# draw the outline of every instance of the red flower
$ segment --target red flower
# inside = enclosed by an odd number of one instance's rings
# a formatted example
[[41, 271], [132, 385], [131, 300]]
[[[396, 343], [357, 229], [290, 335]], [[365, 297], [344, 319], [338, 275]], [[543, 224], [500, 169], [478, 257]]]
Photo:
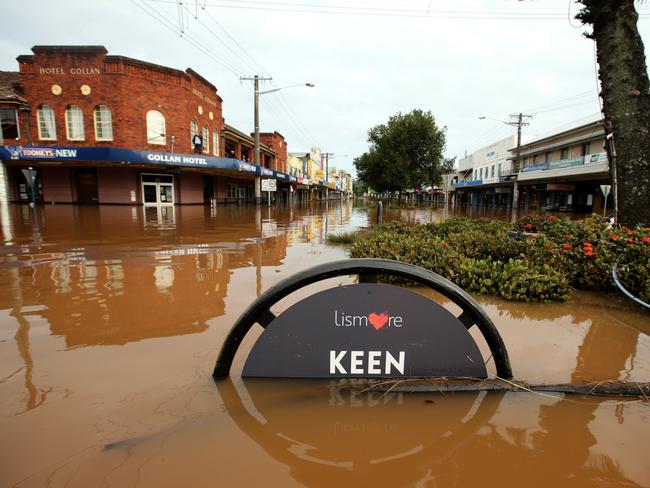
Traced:
[[631, 230], [630, 233], [632, 235], [637, 235], [638, 233], [638, 231], [636, 230]]
[[592, 249], [593, 247], [593, 245], [592, 244], [588, 242], [584, 242], [583, 244], [583, 248], [586, 249]]
[[448, 243], [443, 241], [441, 244], [443, 247], [448, 247], [449, 245]]
[[572, 245], [567, 243], [563, 244], [562, 247], [563, 249], [567, 249], [567, 250], [572, 248]]
[[650, 237], [644, 237], [640, 240], [645, 244], [650, 244]]
[[621, 231], [626, 232], [630, 231], [629, 230], [629, 228], [625, 226], [622, 226], [621, 229]]
[[591, 251], [585, 251], [585, 256], [590, 257], [595, 256], [595, 253]]
[[573, 235], [569, 233], [563, 235], [563, 238], [569, 240], [567, 239], [572, 239], [573, 237]]
[[627, 238], [626, 241], [628, 244], [632, 244], [634, 243], [634, 239], [632, 238]]
[[620, 237], [620, 235], [616, 233], [611, 233], [613, 234], [610, 234], [609, 238], [612, 240], [618, 240]]
[[555, 216], [549, 216], [548, 219], [549, 221], [553, 221], [557, 220], [557, 217]]
[[524, 229], [527, 230], [531, 230], [533, 226], [532, 225], [531, 223], [528, 223], [524, 225]]

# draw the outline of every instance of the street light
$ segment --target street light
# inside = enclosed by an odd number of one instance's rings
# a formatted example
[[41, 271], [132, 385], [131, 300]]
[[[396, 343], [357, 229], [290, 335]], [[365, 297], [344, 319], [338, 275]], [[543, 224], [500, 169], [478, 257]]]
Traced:
[[302, 84], [297, 84], [280, 87], [269, 90], [261, 91], [258, 92], [259, 95], [271, 93], [279, 91], [284, 89], [302, 86], [310, 87], [311, 88], [315, 87], [315, 84], [311, 83], [306, 83]]
[[[260, 92], [259, 87], [259, 81], [269, 81], [273, 79], [271, 77], [263, 78], [256, 75], [253, 77], [241, 77], [240, 80], [252, 80], [254, 83], [254, 123], [255, 127], [254, 136], [254, 163], [259, 166], [260, 164], [260, 150], [259, 127], [259, 95], [276, 92], [286, 88], [301, 86], [306, 86], [311, 88], [316, 86], [312, 83], [299, 84], [276, 88]], [[261, 204], [261, 178], [257, 175], [255, 178], [255, 199], [257, 205]]]
[[484, 116], [478, 116], [479, 120], [491, 120], [503, 123], [508, 125], [512, 125], [509, 122], [498, 119], [493, 118]]

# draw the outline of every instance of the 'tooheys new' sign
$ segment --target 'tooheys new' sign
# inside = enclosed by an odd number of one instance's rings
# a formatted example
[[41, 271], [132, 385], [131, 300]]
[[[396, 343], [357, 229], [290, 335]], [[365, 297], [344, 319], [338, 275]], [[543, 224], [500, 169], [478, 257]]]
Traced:
[[387, 378], [444, 376], [487, 377], [484, 361], [474, 341], [463, 324], [441, 305], [415, 292], [399, 287], [383, 284], [358, 284], [329, 289], [313, 295], [293, 305], [270, 323], [255, 344], [244, 366], [243, 377], [329, 378], [334, 377]]

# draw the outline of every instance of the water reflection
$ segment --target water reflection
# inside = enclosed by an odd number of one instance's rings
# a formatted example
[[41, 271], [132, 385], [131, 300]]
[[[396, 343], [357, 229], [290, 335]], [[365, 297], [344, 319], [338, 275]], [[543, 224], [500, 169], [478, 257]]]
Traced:
[[19, 324], [16, 332], [15, 339], [20, 356], [24, 363], [24, 382], [27, 393], [24, 410], [17, 412], [19, 414], [37, 407], [41, 405], [47, 398], [48, 393], [52, 391], [51, 387], [38, 389], [33, 382], [33, 377], [34, 363], [29, 342], [29, 332], [30, 328], [28, 320], [24, 316], [19, 309], [14, 309], [11, 314]]
[[[141, 207], [28, 206], [0, 206], [4, 243], [0, 251], [0, 428], [7, 441], [0, 448], [5, 469], [0, 477], [5, 485], [184, 485], [190, 472], [193, 485], [324, 485], [361, 483], [382, 485], [463, 486], [494, 484], [536, 486], [650, 485], [650, 470], [645, 443], [650, 433], [646, 404], [527, 394], [383, 394], [330, 387], [329, 383], [240, 381], [211, 384], [209, 375], [225, 332], [253, 298], [282, 278], [314, 264], [345, 257], [345, 247], [326, 245], [327, 236], [367, 226], [374, 211], [344, 203], [272, 208], [245, 206], [145, 209]], [[504, 336], [517, 378], [542, 382], [597, 381], [614, 378], [642, 381], [650, 378], [650, 319], [614, 297], [581, 293], [565, 304], [520, 304], [487, 297], [477, 297]], [[439, 219], [438, 209], [399, 210], [398, 217], [416, 222]], [[244, 357], [253, 342], [253, 336], [241, 349]]]
[[[269, 218], [257, 228], [248, 222], [234, 223], [231, 213], [204, 222], [204, 208], [183, 209], [182, 232], [177, 232], [174, 207], [145, 208], [134, 225], [129, 226], [130, 208], [78, 207], [45, 207], [40, 214], [44, 222], [43, 243], [28, 242], [33, 235], [32, 214], [22, 214], [22, 208], [14, 209], [18, 214], [15, 237], [25, 243], [18, 247], [5, 248], [0, 264], [0, 269], [19, 268], [16, 273], [3, 272], [0, 278], [5, 286], [21, 289], [27, 297], [26, 305], [44, 305], [42, 316], [49, 323], [53, 334], [65, 336], [67, 347], [103, 344], [120, 344], [149, 338], [203, 332], [208, 321], [223, 314], [231, 273], [236, 268], [255, 266], [257, 271], [257, 294], [262, 288], [261, 267], [279, 265], [286, 256], [287, 235], [279, 231], [269, 232], [278, 226]], [[0, 292], [0, 309], [15, 309], [16, 303], [12, 295]], [[212, 242], [193, 243], [207, 235]], [[79, 224], [73, 232], [68, 217]], [[68, 231], [84, 237], [63, 236]], [[199, 227], [198, 235], [192, 234]]]
[[[322, 386], [305, 386], [305, 383], [277, 382], [271, 386], [263, 380], [248, 380], [238, 386], [249, 399], [247, 406], [242, 399], [242, 395], [230, 380], [217, 382], [218, 390], [229, 414], [238, 427], [275, 459], [289, 466], [294, 480], [307, 486], [334, 486], [365, 485], [372, 480], [381, 480], [382, 484], [389, 486], [414, 484], [425, 479], [432, 466], [441, 466], [488, 421], [498, 408], [502, 394], [496, 394], [488, 398], [485, 393], [467, 394], [446, 397], [438, 396], [426, 404], [419, 395], [406, 395], [402, 393], [360, 392], [346, 384], [333, 382], [328, 385], [329, 395], [324, 395]], [[295, 416], [290, 412], [299, 402], [307, 415]], [[426, 422], [422, 422], [422, 409], [431, 418]], [[369, 415], [368, 408], [376, 409]]]
[[[350, 391], [342, 384], [329, 384], [329, 397], [316, 387], [277, 381], [270, 385], [262, 380], [248, 381], [236, 385], [230, 381], [218, 382], [217, 387], [229, 414], [239, 428], [275, 459], [289, 466], [293, 480], [307, 486], [324, 486], [378, 483], [386, 486], [442, 483], [446, 486], [480, 486], [489, 478], [491, 485], [522, 486], [591, 486], [595, 483], [608, 485], [642, 486], [627, 476], [619, 461], [597, 447], [597, 432], [592, 432], [590, 426], [596, 417], [609, 416], [617, 407], [616, 402], [564, 399], [560, 397], [515, 393], [414, 394], [361, 392], [361, 385]], [[303, 415], [296, 417], [294, 412], [298, 405]]]

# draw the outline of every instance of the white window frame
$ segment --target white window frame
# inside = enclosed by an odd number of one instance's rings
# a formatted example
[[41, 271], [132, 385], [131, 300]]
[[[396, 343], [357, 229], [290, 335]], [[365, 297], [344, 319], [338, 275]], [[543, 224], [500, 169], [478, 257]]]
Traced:
[[212, 130], [212, 149], [213, 155], [218, 156], [219, 156], [219, 134], [216, 130]]
[[[163, 113], [157, 110], [149, 110], [146, 115], [147, 143], [149, 144], [162, 145], [166, 145], [166, 121]], [[162, 123], [162, 131], [154, 130], [158, 127], [151, 127], [154, 123], [158, 123], [161, 121]], [[156, 120], [152, 118], [159, 115], [160, 119]]]
[[209, 126], [204, 125], [203, 124], [201, 136], [202, 134], [202, 152], [208, 154], [209, 154], [210, 141], [210, 131], [208, 127]]
[[[54, 111], [51, 106], [45, 104], [41, 104], [37, 110], [38, 131], [39, 139], [42, 140], [57, 140], [56, 129], [56, 123]], [[43, 126], [47, 121], [43, 118], [44, 112], [52, 116], [50, 121], [52, 125], [52, 133], [47, 136], [43, 136]]]
[[[93, 111], [93, 115], [95, 135], [95, 141], [113, 141], [112, 112], [108, 106], [102, 104], [98, 104]], [[107, 127], [110, 132], [110, 136], [100, 136], [97, 128], [101, 127], [101, 131], [105, 132]], [[98, 119], [98, 114], [100, 115], [99, 120]], [[107, 120], [103, 119], [107, 116]]]
[[198, 124], [196, 120], [192, 119], [190, 125], [190, 140], [193, 140], [194, 135], [198, 134]]
[[[83, 110], [77, 105], [72, 104], [66, 107], [64, 114], [66, 129], [66, 139], [72, 141], [85, 141], [85, 131], [83, 114]], [[75, 135], [76, 131], [80, 133], [80, 135]], [[78, 126], [74, 125], [78, 123]]]

